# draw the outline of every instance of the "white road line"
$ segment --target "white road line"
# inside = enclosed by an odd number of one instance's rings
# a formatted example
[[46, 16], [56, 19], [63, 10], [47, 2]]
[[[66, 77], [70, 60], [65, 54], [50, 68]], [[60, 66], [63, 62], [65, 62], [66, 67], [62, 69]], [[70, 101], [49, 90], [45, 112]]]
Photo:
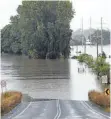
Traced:
[[59, 100], [58, 101], [58, 107], [59, 113], [57, 119], [59, 119], [61, 115], [61, 110]]
[[91, 113], [96, 114], [100, 116], [101, 116], [101, 115], [97, 113], [91, 109], [90, 109], [82, 102], [81, 102], [84, 107], [91, 112]]
[[88, 107], [92, 110], [103, 116], [104, 116], [110, 119], [110, 117], [103, 114], [99, 112], [98, 112], [95, 110], [85, 102], [83, 103], [86, 104], [87, 108]]
[[83, 118], [83, 116], [72, 116], [74, 119], [74, 117], [77, 118]]
[[59, 112], [58, 109], [59, 100], [56, 100], [56, 104], [57, 112], [54, 118], [55, 119], [57, 118]]
[[[89, 109], [85, 102], [81, 101], [82, 105], [84, 105], [84, 107], [93, 113], [97, 114], [98, 115], [104, 116], [110, 119], [111, 118], [101, 113], [98, 113], [97, 111], [91, 108], [89, 105]], [[90, 109], [90, 110], [89, 110]]]
[[25, 112], [29, 107], [31, 105], [31, 101], [26, 108], [24, 110], [14, 117], [15, 119], [18, 115], [19, 116]]

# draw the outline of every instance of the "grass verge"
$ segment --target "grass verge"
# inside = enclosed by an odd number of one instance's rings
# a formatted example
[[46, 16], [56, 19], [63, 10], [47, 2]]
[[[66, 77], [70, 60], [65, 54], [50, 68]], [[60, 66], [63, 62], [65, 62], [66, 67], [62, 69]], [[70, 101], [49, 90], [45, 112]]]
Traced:
[[8, 113], [9, 112], [16, 106], [21, 102], [22, 97], [22, 93], [21, 92], [13, 91], [7, 91], [9, 92], [5, 92], [1, 94], [1, 113], [2, 115]]
[[89, 100], [99, 105], [104, 108], [105, 111], [110, 112], [110, 96], [109, 95], [105, 95], [103, 92], [99, 92], [92, 90], [94, 91], [90, 91], [88, 94]]

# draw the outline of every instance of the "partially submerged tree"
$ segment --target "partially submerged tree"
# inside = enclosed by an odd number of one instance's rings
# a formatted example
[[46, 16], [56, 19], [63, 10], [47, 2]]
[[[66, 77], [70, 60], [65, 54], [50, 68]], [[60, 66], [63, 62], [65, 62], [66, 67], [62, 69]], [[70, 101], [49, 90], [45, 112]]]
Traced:
[[2, 51], [8, 53], [12, 53], [21, 54], [21, 34], [19, 26], [19, 17], [17, 16], [12, 17], [10, 18], [11, 22], [11, 23], [5, 26], [1, 31], [1, 40], [2, 38], [1, 43], [1, 47]]
[[[61, 54], [62, 55], [66, 58], [69, 56], [70, 52], [70, 42], [72, 31], [70, 28], [70, 22], [73, 17], [74, 13], [74, 11], [72, 8], [72, 3], [69, 1], [22, 1], [22, 5], [19, 5], [18, 10], [17, 8], [18, 15], [13, 17], [11, 17], [11, 24], [4, 28], [3, 27], [3, 31], [6, 29], [6, 30], [8, 32], [2, 32], [2, 44], [4, 44], [2, 48], [5, 52], [6, 48], [11, 50], [12, 53], [16, 53], [21, 52], [24, 54], [30, 55], [31, 57], [42, 58], [59, 58]], [[11, 41], [6, 44], [5, 42], [9, 40], [10, 41]]]

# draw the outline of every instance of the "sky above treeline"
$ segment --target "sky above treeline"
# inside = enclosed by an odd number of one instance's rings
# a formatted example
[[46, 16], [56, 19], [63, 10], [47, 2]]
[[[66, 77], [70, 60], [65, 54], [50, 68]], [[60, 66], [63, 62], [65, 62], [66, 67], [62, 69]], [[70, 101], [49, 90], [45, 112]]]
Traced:
[[[82, 24], [82, 16], [83, 18], [83, 27], [84, 29], [88, 29], [90, 26], [90, 16], [91, 18], [91, 27], [94, 28], [100, 28], [100, 20], [102, 16], [103, 20], [103, 28], [107, 29], [111, 29], [111, 15], [110, 13], [111, 9], [110, 4], [111, 6], [111, 0], [72, 0], [73, 5], [73, 9], [75, 9], [76, 13], [74, 17], [71, 22], [71, 28], [72, 30], [76, 30], [80, 28], [81, 28]], [[10, 22], [10, 16], [15, 15], [17, 14], [16, 10], [19, 4], [20, 5], [22, 1], [23, 0], [1, 0], [0, 3], [0, 29], [1, 29], [7, 24]]]

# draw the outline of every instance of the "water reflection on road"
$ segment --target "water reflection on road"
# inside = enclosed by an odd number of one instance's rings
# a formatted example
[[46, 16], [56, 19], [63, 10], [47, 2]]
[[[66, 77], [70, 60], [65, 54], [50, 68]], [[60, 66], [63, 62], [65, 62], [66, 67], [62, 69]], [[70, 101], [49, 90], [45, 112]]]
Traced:
[[88, 100], [88, 91], [93, 89], [102, 90], [101, 85], [96, 78], [96, 76], [89, 71], [83, 64], [84, 69], [85, 67], [85, 72], [78, 72], [78, 68], [80, 68], [82, 67], [77, 61], [72, 59], [64, 60], [65, 59], [57, 60], [42, 60], [28, 59], [27, 57], [23, 56], [3, 55], [1, 59], [2, 60], [1, 65], [2, 72], [1, 70], [2, 75], [2, 79], [6, 80], [7, 82], [7, 88], [11, 90], [18, 90], [29, 95], [34, 98], [43, 98], [62, 99], [81, 100]]
[[[70, 77], [71, 75], [70, 81], [71, 89], [70, 87], [71, 93], [71, 98], [75, 100], [88, 100], [88, 92], [91, 90], [96, 90], [101, 91], [102, 89], [101, 84], [102, 83], [98, 81], [96, 76], [92, 73], [91, 72], [87, 67], [78, 63], [79, 62], [75, 60], [71, 60], [70, 65]], [[78, 72], [78, 68], [80, 68], [80, 72]], [[85, 71], [83, 70], [82, 72], [82, 68], [86, 69], [85, 70]]]

